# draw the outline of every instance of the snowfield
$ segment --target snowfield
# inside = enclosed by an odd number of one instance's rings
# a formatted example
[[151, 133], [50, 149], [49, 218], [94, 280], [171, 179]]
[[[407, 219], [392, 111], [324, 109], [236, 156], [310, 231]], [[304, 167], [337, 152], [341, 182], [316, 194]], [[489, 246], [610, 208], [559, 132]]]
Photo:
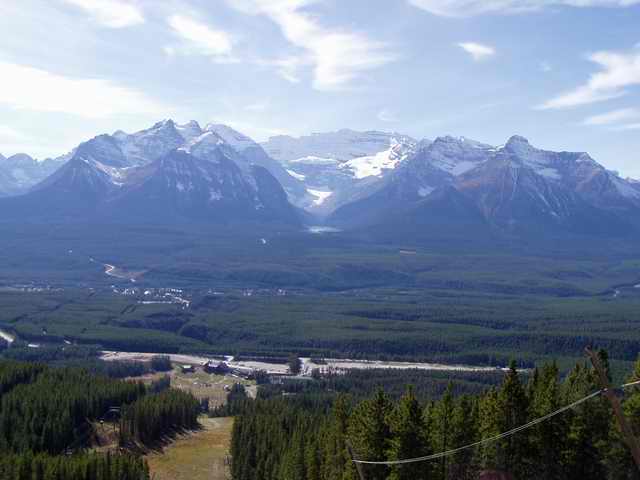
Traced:
[[315, 197], [315, 200], [313, 201], [314, 205], [319, 206], [323, 204], [326, 200], [328, 198], [334, 193], [330, 191], [317, 190], [315, 189], [308, 188], [307, 190], [311, 195]]
[[393, 148], [383, 151], [371, 156], [365, 156], [353, 159], [341, 165], [340, 168], [351, 170], [355, 179], [360, 179], [372, 176], [381, 176], [384, 170], [394, 169], [401, 160], [401, 157], [394, 155]]

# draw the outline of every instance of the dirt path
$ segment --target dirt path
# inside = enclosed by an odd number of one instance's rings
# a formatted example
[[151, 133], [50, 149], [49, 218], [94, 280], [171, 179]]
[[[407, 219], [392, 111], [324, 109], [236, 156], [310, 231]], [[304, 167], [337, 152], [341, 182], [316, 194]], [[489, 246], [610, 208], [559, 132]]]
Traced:
[[225, 460], [230, 445], [233, 422], [233, 418], [209, 418], [203, 417], [200, 421], [203, 426], [202, 430], [179, 438], [170, 445], [166, 447], [162, 453], [154, 453], [147, 456], [152, 477], [156, 480], [224, 480], [231, 478], [228, 469], [225, 465]]

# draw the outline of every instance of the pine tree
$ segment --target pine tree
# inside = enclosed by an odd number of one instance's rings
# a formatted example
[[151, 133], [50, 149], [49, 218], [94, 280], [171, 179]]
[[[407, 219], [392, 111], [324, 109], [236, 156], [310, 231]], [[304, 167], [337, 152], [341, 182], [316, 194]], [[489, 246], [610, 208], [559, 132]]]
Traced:
[[[640, 474], [627, 445], [624, 441], [618, 425], [614, 418], [611, 422], [610, 446], [606, 454], [606, 462], [610, 471], [610, 475], [613, 480], [640, 480]], [[636, 387], [637, 388], [625, 390], [625, 397], [623, 406], [625, 415], [629, 422], [636, 438], [640, 438], [640, 388]], [[635, 365], [633, 374], [626, 381], [631, 382], [640, 380], [640, 355]]]
[[348, 401], [346, 395], [339, 395], [333, 405], [331, 422], [325, 434], [322, 469], [322, 480], [351, 480], [356, 478], [355, 467], [345, 445], [345, 441], [347, 436], [349, 412]]
[[305, 467], [305, 453], [304, 436], [300, 430], [296, 430], [296, 432], [292, 438], [287, 449], [281, 465], [281, 472], [278, 478], [285, 480], [305, 480], [306, 476]]
[[[435, 451], [442, 452], [449, 450], [453, 447], [453, 440], [452, 436], [453, 430], [453, 424], [454, 404], [452, 392], [453, 385], [449, 383], [445, 392], [441, 399], [430, 411], [431, 415], [429, 436], [433, 447]], [[449, 458], [443, 456], [434, 466], [433, 470], [437, 477], [445, 479], [448, 478]]]
[[[567, 432], [565, 439], [565, 447], [562, 453], [562, 462], [565, 478], [569, 480], [581, 480], [587, 478], [606, 478], [606, 473], [602, 459], [603, 448], [607, 444], [609, 433], [611, 414], [607, 401], [601, 396], [581, 405], [566, 414]], [[593, 370], [583, 365], [577, 364], [563, 384], [563, 404], [569, 404], [599, 389]]]
[[[486, 439], [491, 438], [501, 433], [501, 428], [502, 424], [500, 416], [501, 414], [498, 391], [493, 387], [481, 398], [479, 406], [479, 434], [481, 439]], [[489, 470], [494, 470], [498, 468], [500, 463], [499, 456], [500, 447], [498, 442], [491, 442], [483, 445], [477, 449], [477, 457], [476, 462], [482, 469]]]
[[320, 461], [320, 454], [319, 450], [318, 443], [314, 441], [311, 441], [307, 443], [305, 451], [305, 464], [306, 480], [323, 480], [323, 477], [321, 476]]
[[[391, 411], [391, 406], [388, 398], [382, 389], [378, 389], [373, 398], [361, 402], [354, 410], [349, 422], [348, 435], [357, 456], [361, 459], [378, 461], [386, 459], [387, 446], [390, 436], [390, 431], [388, 423], [388, 416]], [[363, 465], [368, 480], [385, 480], [388, 473], [388, 468], [384, 466], [372, 465]]]
[[[461, 396], [455, 404], [450, 424], [451, 432], [451, 445], [455, 448], [475, 443], [479, 440], [479, 414], [479, 406], [476, 400], [467, 396]], [[447, 475], [444, 480], [467, 480], [476, 479], [478, 475], [478, 468], [474, 461], [474, 454], [473, 450], [467, 450], [458, 453], [452, 457], [447, 469]]]
[[[516, 364], [512, 361], [504, 382], [498, 395], [499, 431], [505, 432], [527, 423], [528, 415], [528, 399], [516, 368]], [[498, 464], [500, 469], [512, 474], [517, 479], [528, 479], [528, 460], [531, 456], [531, 449], [526, 435], [514, 435], [498, 441]]]
[[[567, 433], [566, 417], [559, 416], [550, 421], [537, 425], [530, 434], [532, 446], [533, 467], [532, 472], [535, 478], [543, 478], [547, 480], [560, 480], [564, 478], [563, 470], [561, 464], [563, 451]], [[554, 363], [543, 366], [534, 384], [531, 393], [531, 418], [538, 418], [554, 411], [561, 407], [561, 394], [559, 382], [559, 372], [557, 367]]]
[[[429, 444], [422, 416], [422, 409], [411, 386], [398, 403], [390, 417], [390, 426], [391, 438], [387, 457], [391, 460], [399, 460], [424, 456], [430, 453]], [[391, 468], [390, 480], [421, 480], [430, 478], [431, 463], [418, 462], [394, 466]]]

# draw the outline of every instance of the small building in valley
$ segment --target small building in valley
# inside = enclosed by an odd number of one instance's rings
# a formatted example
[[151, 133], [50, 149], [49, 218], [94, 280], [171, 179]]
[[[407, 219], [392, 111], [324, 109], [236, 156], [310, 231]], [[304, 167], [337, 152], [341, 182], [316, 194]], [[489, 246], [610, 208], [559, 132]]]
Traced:
[[185, 364], [186, 365], [182, 365], [181, 368], [182, 373], [186, 374], [189, 373], [194, 373], [195, 371], [195, 369], [193, 365]]
[[219, 362], [212, 361], [208, 361], [203, 365], [203, 369], [206, 373], [213, 374], [224, 375], [231, 372], [231, 369], [228, 364], [223, 361]]

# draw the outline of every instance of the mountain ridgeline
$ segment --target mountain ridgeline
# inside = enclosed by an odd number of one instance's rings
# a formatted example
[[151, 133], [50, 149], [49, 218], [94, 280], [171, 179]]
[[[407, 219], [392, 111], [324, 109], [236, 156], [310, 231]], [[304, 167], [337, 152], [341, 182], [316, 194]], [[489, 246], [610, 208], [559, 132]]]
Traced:
[[418, 141], [402, 134], [345, 130], [296, 138], [278, 135], [261, 144], [225, 125], [209, 124], [203, 128], [195, 121], [182, 125], [167, 119], [133, 135], [119, 131], [90, 139], [62, 157], [38, 162], [23, 154], [0, 158], [0, 216], [5, 221], [108, 221], [124, 223], [205, 222], [215, 224], [249, 223], [254, 225], [298, 227], [321, 224], [386, 240], [468, 237], [471, 231], [476, 239], [579, 236], [633, 238], [640, 229], [640, 183], [606, 169], [585, 153], [553, 152], [534, 148], [524, 137], [512, 136], [504, 146], [496, 147], [461, 137], [447, 137]]

